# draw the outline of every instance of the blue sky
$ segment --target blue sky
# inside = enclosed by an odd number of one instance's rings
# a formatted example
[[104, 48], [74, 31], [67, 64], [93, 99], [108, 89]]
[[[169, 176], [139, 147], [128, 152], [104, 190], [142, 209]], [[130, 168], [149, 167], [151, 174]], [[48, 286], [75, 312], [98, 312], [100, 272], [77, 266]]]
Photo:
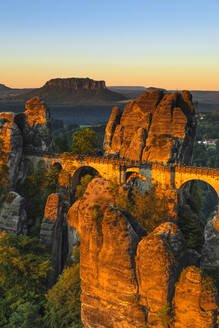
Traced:
[[113, 0], [109, 1], [91, 0], [78, 1], [72, 0], [53, 1], [49, 0], [28, 1], [24, 0], [0, 0], [0, 82], [13, 87], [38, 87], [45, 83], [48, 79], [56, 77], [88, 77], [106, 80], [107, 85], [133, 85], [156, 86], [174, 89], [204, 89], [219, 90], [219, 0], [162, 1], [134, 0]]

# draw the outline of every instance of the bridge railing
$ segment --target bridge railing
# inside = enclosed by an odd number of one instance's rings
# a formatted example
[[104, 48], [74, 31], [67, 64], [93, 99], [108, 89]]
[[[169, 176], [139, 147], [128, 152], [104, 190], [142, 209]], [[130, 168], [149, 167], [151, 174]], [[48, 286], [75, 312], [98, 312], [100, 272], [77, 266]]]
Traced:
[[170, 163], [166, 164], [159, 162], [138, 161], [134, 160], [127, 159], [121, 158], [116, 155], [108, 156], [107, 157], [102, 155], [80, 154], [76, 154], [74, 155], [70, 153], [58, 153], [34, 151], [30, 149], [24, 148], [24, 155], [30, 156], [54, 158], [60, 159], [67, 158], [78, 161], [92, 161], [97, 160], [103, 163], [111, 163], [117, 165], [125, 166], [130, 167], [130, 166], [137, 167], [146, 168], [154, 166], [161, 167], [173, 167], [177, 169], [178, 168], [193, 169], [193, 170], [198, 169], [205, 171], [206, 170], [211, 170], [215, 171], [215, 172], [219, 170], [219, 168], [199, 167], [194, 166], [190, 165], [186, 165], [177, 163]]

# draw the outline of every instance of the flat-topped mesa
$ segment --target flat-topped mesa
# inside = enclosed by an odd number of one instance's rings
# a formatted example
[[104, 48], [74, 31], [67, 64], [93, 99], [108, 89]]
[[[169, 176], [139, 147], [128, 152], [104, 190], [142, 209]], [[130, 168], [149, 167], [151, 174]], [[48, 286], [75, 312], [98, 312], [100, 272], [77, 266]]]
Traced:
[[191, 159], [196, 125], [194, 107], [192, 101], [192, 96], [187, 90], [180, 93], [165, 93], [159, 90], [154, 90], [144, 93], [134, 101], [129, 102], [126, 106], [122, 115], [114, 108], [106, 128], [104, 143], [105, 154], [117, 153], [120, 157], [132, 160], [167, 163], [189, 163]]
[[105, 81], [96, 81], [92, 79], [88, 78], [55, 78], [57, 79], [52, 79], [46, 82], [44, 86], [42, 87], [47, 88], [71, 89], [75, 91], [83, 89], [88, 90], [95, 90], [106, 89]]
[[16, 124], [18, 125], [22, 133], [23, 137], [23, 142], [24, 148], [29, 149], [33, 151], [44, 151], [44, 152], [52, 150], [52, 141], [50, 128], [51, 124], [50, 116], [50, 112], [46, 105], [38, 97], [34, 97], [26, 102], [25, 106], [26, 110], [24, 113], [20, 113], [16, 115], [15, 120]]

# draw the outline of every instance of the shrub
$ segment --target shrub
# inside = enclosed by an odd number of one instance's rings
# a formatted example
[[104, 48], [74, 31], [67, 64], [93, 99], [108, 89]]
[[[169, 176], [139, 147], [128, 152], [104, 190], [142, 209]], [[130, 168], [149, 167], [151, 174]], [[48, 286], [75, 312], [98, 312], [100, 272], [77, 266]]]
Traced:
[[168, 205], [167, 207], [168, 202], [165, 197], [160, 198], [156, 192], [156, 185], [153, 185], [149, 191], [142, 194], [139, 191], [135, 186], [130, 193], [126, 191], [121, 192], [119, 185], [115, 182], [111, 182], [111, 190], [113, 197], [115, 206], [125, 214], [130, 215], [136, 219], [149, 234], [152, 231], [159, 225], [164, 222], [168, 221], [170, 219], [169, 214]]
[[82, 327], [80, 319], [80, 267], [79, 263], [65, 269], [63, 273], [59, 277], [58, 282], [51, 288], [46, 296], [47, 299], [45, 319], [46, 327], [51, 328], [68, 328], [72, 327], [76, 328]]
[[169, 328], [173, 327], [173, 316], [171, 310], [170, 304], [168, 303], [164, 305], [164, 306], [159, 309], [157, 313], [158, 319], [162, 324], [164, 328]]
[[82, 197], [88, 185], [93, 178], [93, 176], [89, 174], [87, 174], [81, 178], [80, 183], [77, 187], [76, 190], [75, 194], [75, 198], [78, 199]]
[[25, 309], [30, 302], [35, 309], [36, 310], [35, 304], [41, 308], [45, 300], [44, 295], [47, 290], [48, 279], [51, 269], [49, 257], [45, 252], [44, 246], [38, 243], [36, 239], [25, 236], [9, 234], [3, 231], [0, 236], [0, 325], [1, 327], [8, 323], [9, 319], [17, 321], [22, 317], [22, 314], [18, 315], [21, 309]]
[[89, 128], [85, 128], [75, 132], [72, 137], [73, 141], [72, 146], [72, 153], [75, 154], [84, 154], [82, 153], [89, 154], [93, 154], [95, 153], [98, 146], [98, 137], [97, 133], [93, 130]]

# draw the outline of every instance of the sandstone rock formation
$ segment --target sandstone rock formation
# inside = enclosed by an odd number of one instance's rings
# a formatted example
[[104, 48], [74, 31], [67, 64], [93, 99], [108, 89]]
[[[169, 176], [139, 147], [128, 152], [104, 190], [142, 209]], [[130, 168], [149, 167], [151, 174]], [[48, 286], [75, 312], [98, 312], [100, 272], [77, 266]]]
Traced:
[[23, 197], [21, 197], [18, 193], [14, 192], [9, 192], [9, 193], [0, 208], [0, 231], [4, 230], [9, 233], [22, 234], [27, 234], [27, 217], [25, 209], [25, 201]]
[[67, 238], [67, 226], [64, 214], [64, 205], [60, 194], [55, 193], [48, 196], [46, 205], [45, 209], [44, 218], [41, 225], [40, 236], [40, 241], [46, 245], [47, 251], [51, 254], [52, 262], [52, 266], [54, 270], [52, 281], [53, 283], [56, 279], [59, 273], [61, 273], [66, 259], [68, 243]]
[[23, 142], [24, 148], [33, 151], [39, 151], [46, 152], [52, 150], [52, 140], [50, 130], [50, 123], [51, 125], [50, 116], [50, 111], [42, 101], [37, 97], [35, 97], [27, 101], [25, 106], [26, 110], [24, 113], [20, 113], [16, 115], [15, 120], [21, 131], [23, 136]]
[[162, 224], [146, 237], [143, 238], [138, 245], [136, 259], [136, 271], [139, 288], [139, 303], [144, 306], [145, 310], [148, 313], [147, 320], [148, 327], [157, 327], [162, 328], [163, 326], [158, 317], [158, 312], [169, 303], [171, 303], [174, 293], [175, 282], [185, 262], [186, 253], [185, 248], [185, 241], [181, 233], [176, 224], [168, 222], [163, 224]]
[[204, 277], [203, 271], [195, 267], [187, 267], [182, 273], [179, 281], [176, 285], [175, 295], [174, 299], [175, 319], [175, 328], [191, 328], [212, 328], [216, 327], [216, 312], [218, 308], [217, 303], [217, 296], [214, 285], [210, 279]]
[[166, 163], [172, 163], [176, 162], [183, 163], [187, 163], [191, 160], [192, 150], [195, 134], [195, 118], [194, 107], [192, 103], [192, 96], [187, 90], [180, 93], [169, 93], [165, 94], [161, 91], [157, 90], [152, 90], [141, 95], [138, 99], [127, 104], [121, 116], [118, 110], [114, 108], [106, 129], [106, 133], [104, 141], [105, 154], [118, 153], [120, 157], [132, 160], [137, 160]]
[[[128, 218], [115, 208], [109, 182], [100, 177], [96, 177], [89, 184], [82, 198], [75, 202], [67, 214], [67, 220], [70, 226], [76, 229], [80, 236], [80, 271], [82, 292], [81, 297], [81, 312], [84, 328], [119, 328], [140, 327], [163, 328], [162, 315], [166, 316], [163, 321], [170, 320], [171, 327], [178, 328], [184, 327], [189, 328], [215, 328], [215, 318], [217, 307], [217, 301], [212, 282], [205, 277], [200, 269], [193, 267], [187, 269], [188, 274], [182, 274], [175, 294], [175, 285], [182, 271], [188, 264], [188, 253], [184, 237], [177, 225], [171, 222], [163, 223], [147, 236], [143, 236], [142, 232], [133, 218]], [[172, 313], [164, 313], [169, 307]], [[176, 308], [176, 318], [173, 316]], [[185, 321], [182, 320], [185, 312]]]
[[57, 78], [49, 81], [45, 83], [42, 87], [23, 94], [19, 96], [14, 97], [14, 100], [25, 100], [34, 97], [38, 96], [45, 101], [50, 103], [65, 102], [69, 102], [72, 104], [102, 103], [108, 102], [112, 102], [126, 99], [123, 95], [116, 92], [111, 91], [106, 88], [105, 81], [96, 81], [89, 78]]
[[204, 236], [205, 241], [202, 249], [201, 260], [201, 268], [213, 273], [217, 281], [219, 287], [219, 219], [214, 219], [209, 221], [205, 227]]
[[51, 88], [70, 89], [72, 90], [70, 91], [83, 89], [88, 90], [93, 90], [106, 89], [105, 81], [97, 81], [87, 78], [58, 78], [50, 80], [49, 81], [45, 83], [44, 87]]
[[23, 149], [23, 141], [22, 137], [21, 132], [18, 127], [14, 121], [14, 113], [1, 113], [0, 118], [0, 138], [3, 142], [4, 146], [4, 151], [6, 155], [7, 159], [6, 160], [9, 167], [9, 179], [10, 189], [14, 190], [22, 174], [21, 170], [21, 166]]
[[19, 184], [24, 180], [25, 170], [22, 157], [24, 150], [30, 150], [36, 152], [41, 151], [46, 152], [52, 150], [52, 141], [50, 127], [50, 113], [45, 104], [36, 97], [30, 100], [26, 103], [26, 111], [23, 113], [16, 114], [12, 112], [4, 112], [0, 113], [0, 139], [3, 140], [5, 154], [8, 156], [6, 161], [9, 168], [9, 182], [11, 190], [16, 190]]
[[82, 308], [82, 320], [85, 328], [102, 327], [127, 327], [138, 328], [142, 327], [145, 321], [145, 313], [142, 308], [138, 303], [138, 289], [135, 272], [135, 265], [134, 261], [136, 249], [139, 238], [133, 227], [126, 217], [114, 208], [111, 194], [109, 189], [110, 185], [105, 179], [97, 177], [93, 179], [89, 185], [83, 197], [75, 203], [68, 212], [67, 219], [70, 225], [78, 230], [80, 237], [80, 268], [82, 295], [81, 294]]

